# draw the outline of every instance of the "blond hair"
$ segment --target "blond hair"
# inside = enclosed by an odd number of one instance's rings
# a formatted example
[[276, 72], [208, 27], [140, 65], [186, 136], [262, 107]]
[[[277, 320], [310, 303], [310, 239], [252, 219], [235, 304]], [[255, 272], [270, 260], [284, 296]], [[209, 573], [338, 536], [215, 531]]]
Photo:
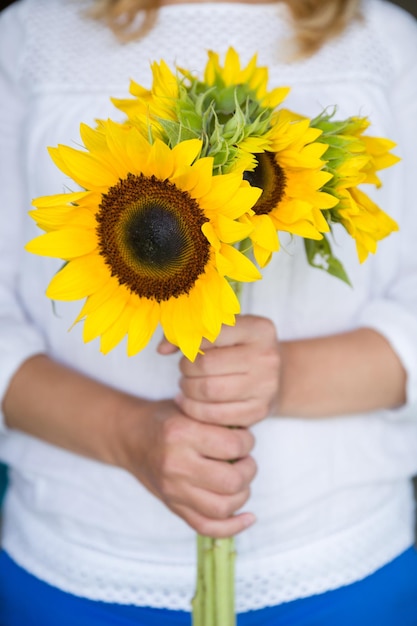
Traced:
[[[282, 0], [289, 8], [293, 17], [295, 38], [299, 53], [303, 55], [312, 54], [331, 38], [341, 33], [351, 21], [360, 16], [360, 0]], [[121, 41], [127, 41], [145, 35], [156, 21], [158, 7], [162, 4], [161, 0], [93, 0], [93, 6], [90, 13], [94, 17], [105, 22]], [[142, 19], [138, 22], [137, 18], [139, 13], [142, 13]]]

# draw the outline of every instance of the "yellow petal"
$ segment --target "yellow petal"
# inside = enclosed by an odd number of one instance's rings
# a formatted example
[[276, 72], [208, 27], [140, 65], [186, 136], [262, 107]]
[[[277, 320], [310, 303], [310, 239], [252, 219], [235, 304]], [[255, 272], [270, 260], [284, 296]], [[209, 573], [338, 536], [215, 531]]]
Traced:
[[221, 213], [232, 219], [236, 219], [240, 217], [245, 213], [248, 213], [255, 205], [262, 193], [261, 189], [242, 184], [241, 188], [238, 189], [232, 198], [229, 198], [227, 202], [221, 208]]
[[132, 304], [133, 298], [127, 305], [116, 322], [101, 335], [100, 344], [100, 350], [103, 354], [107, 354], [123, 340], [127, 333], [133, 315], [135, 311], [134, 305]]
[[243, 254], [230, 245], [224, 244], [221, 247], [220, 255], [229, 262], [227, 273], [227, 275], [233, 280], [245, 282], [252, 282], [261, 278], [261, 274], [254, 264]]
[[167, 339], [179, 347], [181, 351], [189, 360], [193, 361], [198, 354], [203, 336], [203, 328], [201, 320], [201, 312], [202, 304], [198, 297], [198, 293], [193, 290], [192, 295], [181, 296], [161, 303], [161, 323]]
[[92, 128], [86, 124], [81, 123], [80, 128], [80, 135], [84, 145], [89, 152], [107, 152], [107, 146], [106, 135], [100, 130]]
[[81, 191], [83, 192], [73, 192], [62, 194], [57, 194], [48, 196], [44, 196], [36, 198], [31, 203], [38, 208], [45, 208], [65, 205], [78, 204], [79, 201], [89, 195], [89, 192]]
[[148, 162], [144, 173], [149, 176], [152, 175], [161, 180], [166, 180], [172, 175], [174, 167], [174, 158], [170, 149], [166, 144], [159, 140], [156, 140], [151, 149]]
[[140, 298], [137, 306], [131, 318], [128, 331], [128, 345], [127, 350], [128, 356], [133, 356], [146, 347], [155, 331], [159, 322], [160, 314], [160, 305], [155, 301], [144, 298]]
[[127, 149], [127, 145], [130, 135], [137, 137], [137, 133], [135, 129], [125, 125], [117, 124], [109, 120], [106, 129], [106, 141], [111, 155], [111, 159], [113, 167], [117, 172], [120, 178], [125, 178], [128, 172], [136, 174], [141, 172], [140, 161], [132, 159]]
[[38, 209], [29, 212], [29, 214], [34, 220], [39, 227], [46, 231], [55, 230], [64, 227], [73, 227], [86, 228], [92, 230], [97, 226], [95, 215], [88, 209], [77, 207], [65, 206], [63, 207], [58, 207]]
[[70, 259], [82, 256], [94, 251], [97, 247], [97, 239], [95, 231], [73, 228], [69, 228], [58, 231], [53, 231], [38, 237], [26, 244], [25, 249], [29, 252], [43, 256], [55, 257], [65, 259]]
[[254, 254], [256, 261], [261, 268], [263, 268], [267, 266], [270, 261], [272, 257], [272, 255], [271, 251], [270, 251], [255, 243], [254, 242], [253, 251], [254, 249]]
[[251, 240], [270, 252], [278, 251], [279, 245], [277, 233], [273, 223], [268, 215], [259, 215], [252, 218], [254, 229], [251, 235]]
[[108, 279], [104, 285], [98, 289], [88, 297], [74, 323], [76, 324], [89, 314], [99, 308], [105, 302], [114, 295], [115, 291], [119, 288], [119, 284], [116, 278], [109, 276]]
[[125, 308], [130, 298], [130, 292], [123, 286], [119, 286], [116, 292], [97, 309], [86, 316], [83, 329], [83, 338], [86, 343], [100, 336], [114, 324], [115, 324]]
[[151, 66], [153, 77], [153, 89], [155, 93], [170, 100], [175, 100], [178, 96], [178, 82], [177, 77], [173, 73], [165, 61], [161, 60], [159, 64], [154, 62]]
[[85, 189], [109, 187], [117, 182], [118, 176], [114, 169], [110, 169], [101, 161], [96, 156], [89, 153], [66, 146], [61, 145], [56, 148], [50, 148], [49, 152], [52, 158], [61, 170], [81, 186]]
[[239, 302], [232, 288], [227, 280], [218, 274], [216, 268], [208, 267], [203, 280], [196, 282], [196, 289], [200, 290], [201, 308], [201, 317], [204, 327], [204, 336], [211, 341], [215, 341], [221, 330], [223, 324], [234, 325], [235, 321], [235, 317], [240, 311], [240, 307]]
[[55, 275], [47, 288], [46, 295], [53, 300], [59, 300], [70, 301], [84, 298], [92, 294], [102, 287], [109, 280], [109, 273], [102, 262], [98, 259], [95, 254], [75, 259], [69, 262], [59, 271]]
[[212, 181], [211, 188], [208, 193], [203, 196], [200, 201], [202, 207], [211, 207], [213, 208], [225, 206], [229, 200], [231, 200], [241, 186], [242, 182], [242, 174], [234, 172], [229, 174], [213, 176]]
[[269, 108], [274, 109], [284, 101], [290, 91], [290, 87], [279, 87], [274, 89], [263, 98], [262, 103], [264, 106]]
[[214, 219], [216, 230], [221, 240], [226, 243], [235, 243], [244, 239], [250, 234], [253, 229], [252, 223], [242, 223], [228, 218], [220, 214]]
[[236, 51], [231, 47], [227, 51], [225, 59], [224, 70], [222, 74], [226, 86], [236, 84], [235, 78], [240, 72], [240, 62], [239, 57]]
[[197, 159], [201, 151], [202, 145], [202, 141], [199, 139], [190, 139], [192, 140], [183, 141], [173, 147], [172, 152], [174, 159], [175, 165], [175, 169], [180, 169], [185, 165], [190, 166]]
[[199, 199], [210, 191], [212, 187], [212, 181], [213, 159], [210, 157], [206, 157], [201, 159], [200, 159], [193, 165], [192, 170], [198, 173], [198, 177], [197, 181], [195, 185], [191, 190], [191, 194], [193, 198]]

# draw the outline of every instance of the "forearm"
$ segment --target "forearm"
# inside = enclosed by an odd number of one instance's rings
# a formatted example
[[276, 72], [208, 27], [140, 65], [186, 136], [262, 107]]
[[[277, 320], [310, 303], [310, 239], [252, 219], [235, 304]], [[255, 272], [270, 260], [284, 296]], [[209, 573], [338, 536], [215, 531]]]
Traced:
[[401, 406], [405, 401], [406, 374], [402, 365], [397, 356], [385, 338], [371, 329], [363, 328], [349, 332], [320, 338], [281, 342], [281, 368], [280, 383], [275, 410], [281, 415], [300, 417], [324, 417], [336, 415], [352, 414], [382, 409], [389, 409]]
[[79, 454], [108, 463], [117, 464], [118, 451], [114, 433], [116, 421], [134, 408], [139, 412], [141, 408], [140, 401], [100, 383], [56, 362], [44, 355], [37, 355], [27, 360], [16, 373], [12, 380], [3, 402], [3, 409], [8, 427], [19, 430], [53, 444]]
[[[250, 513], [236, 513], [245, 503], [249, 495], [249, 485], [256, 472], [256, 466], [249, 454], [253, 446], [253, 436], [245, 429], [229, 430], [219, 426], [201, 424], [183, 414], [172, 400], [152, 401], [131, 396], [102, 384], [53, 361], [46, 356], [38, 355], [27, 360], [15, 374], [4, 399], [3, 406], [7, 426], [24, 432], [57, 446], [90, 458], [123, 468], [134, 476], [151, 492], [199, 533], [217, 537], [231, 536], [241, 531], [255, 520]], [[226, 462], [230, 457], [237, 460], [232, 464]]]

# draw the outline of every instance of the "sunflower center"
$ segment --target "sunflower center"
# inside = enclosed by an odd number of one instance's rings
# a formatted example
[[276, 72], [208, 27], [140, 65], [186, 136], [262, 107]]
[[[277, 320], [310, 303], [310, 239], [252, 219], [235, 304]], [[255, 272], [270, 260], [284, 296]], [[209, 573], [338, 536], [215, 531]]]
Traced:
[[198, 278], [204, 271], [209, 258], [209, 243], [200, 229], [207, 219], [198, 203], [186, 192], [179, 189], [172, 183], [160, 180], [153, 176], [128, 174], [126, 179], [121, 180], [104, 194], [97, 217], [98, 226], [99, 250], [114, 276], [132, 292], [142, 297], [161, 301], [189, 293]]
[[273, 153], [265, 152], [256, 155], [257, 161], [257, 165], [253, 171], [246, 171], [243, 176], [251, 185], [262, 189], [262, 193], [256, 204], [252, 208], [257, 215], [265, 214], [269, 213], [278, 206], [285, 194], [286, 184], [286, 178], [284, 170], [276, 161]]
[[139, 263], [150, 266], [166, 268], [179, 260], [187, 245], [185, 234], [181, 228], [177, 215], [160, 202], [147, 202], [147, 208], [135, 206], [136, 210], [131, 211], [125, 227], [125, 243]]

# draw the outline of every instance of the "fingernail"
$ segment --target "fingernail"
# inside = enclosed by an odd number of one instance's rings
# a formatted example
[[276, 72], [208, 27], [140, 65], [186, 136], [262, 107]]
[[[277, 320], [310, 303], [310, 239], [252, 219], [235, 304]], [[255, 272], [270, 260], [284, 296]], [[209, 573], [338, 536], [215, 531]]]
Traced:
[[250, 513], [249, 513], [245, 515], [244, 523], [244, 527], [247, 528], [253, 525], [257, 520], [256, 516], [254, 514]]

